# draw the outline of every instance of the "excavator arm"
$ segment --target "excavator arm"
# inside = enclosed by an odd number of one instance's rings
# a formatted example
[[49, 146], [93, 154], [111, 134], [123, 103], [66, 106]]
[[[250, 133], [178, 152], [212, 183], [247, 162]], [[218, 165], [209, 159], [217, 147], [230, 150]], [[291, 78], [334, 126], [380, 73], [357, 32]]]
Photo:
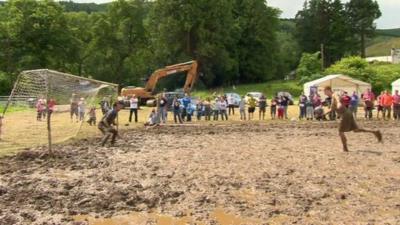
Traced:
[[187, 72], [186, 80], [183, 89], [185, 93], [189, 93], [194, 85], [198, 77], [198, 75], [197, 71], [198, 65], [196, 61], [190, 61], [188, 62], [174, 65], [168, 66], [162, 69], [160, 69], [156, 71], [152, 74], [147, 82], [145, 87], [145, 91], [152, 93], [153, 93], [155, 88], [157, 84], [160, 79], [168, 76], [171, 75], [182, 72]]

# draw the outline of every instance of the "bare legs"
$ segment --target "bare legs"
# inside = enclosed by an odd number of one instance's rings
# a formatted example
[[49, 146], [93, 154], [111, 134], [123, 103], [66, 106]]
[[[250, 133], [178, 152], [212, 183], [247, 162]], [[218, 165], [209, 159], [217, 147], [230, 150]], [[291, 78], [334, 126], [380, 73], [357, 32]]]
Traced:
[[[363, 129], [359, 128], [353, 131], [356, 133], [369, 133], [374, 134], [378, 141], [379, 142], [381, 143], [382, 141], [382, 135], [380, 131], [378, 130], [375, 131], [371, 130]], [[341, 139], [343, 146], [343, 151], [348, 152], [347, 139], [344, 132], [339, 132], [339, 135]]]

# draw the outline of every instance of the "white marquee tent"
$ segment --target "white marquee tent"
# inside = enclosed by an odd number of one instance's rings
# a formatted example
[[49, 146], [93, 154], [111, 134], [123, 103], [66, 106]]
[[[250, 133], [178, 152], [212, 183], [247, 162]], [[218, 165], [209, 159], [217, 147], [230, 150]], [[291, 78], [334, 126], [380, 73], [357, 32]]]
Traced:
[[333, 91], [337, 92], [346, 91], [351, 95], [355, 90], [359, 96], [367, 90], [371, 88], [371, 84], [340, 74], [335, 75], [329, 75], [324, 77], [304, 84], [304, 95], [309, 96], [311, 92], [317, 91], [321, 96], [321, 97], [325, 98], [324, 89], [327, 86], [332, 86]]
[[400, 92], [400, 79], [397, 80], [392, 83], [392, 93], [394, 94], [396, 90], [399, 90]]

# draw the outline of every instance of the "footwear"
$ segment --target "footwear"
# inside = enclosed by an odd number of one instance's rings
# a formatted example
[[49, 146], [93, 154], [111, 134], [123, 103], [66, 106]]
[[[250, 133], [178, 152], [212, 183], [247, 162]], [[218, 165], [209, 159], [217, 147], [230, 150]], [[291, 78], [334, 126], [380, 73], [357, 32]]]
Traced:
[[383, 139], [381, 131], [376, 131], [374, 134], [376, 137], [379, 143], [382, 143], [383, 141]]

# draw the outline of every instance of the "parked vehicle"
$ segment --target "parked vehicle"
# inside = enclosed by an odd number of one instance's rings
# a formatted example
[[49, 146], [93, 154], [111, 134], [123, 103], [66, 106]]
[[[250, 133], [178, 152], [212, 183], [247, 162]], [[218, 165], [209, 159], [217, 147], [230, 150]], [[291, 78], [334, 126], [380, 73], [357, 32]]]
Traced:
[[294, 105], [294, 101], [292, 95], [288, 92], [279, 92], [275, 95], [278, 97], [287, 97], [289, 100], [289, 105]]
[[236, 93], [227, 93], [224, 95], [228, 98], [232, 98], [233, 99], [233, 103], [235, 107], [239, 107], [239, 102], [240, 104], [241, 99], [240, 95]]
[[263, 94], [264, 93], [258, 92], [248, 92], [245, 97], [246, 102], [248, 102], [250, 98], [251, 97], [253, 97], [256, 101], [258, 106], [258, 104], [259, 100]]

